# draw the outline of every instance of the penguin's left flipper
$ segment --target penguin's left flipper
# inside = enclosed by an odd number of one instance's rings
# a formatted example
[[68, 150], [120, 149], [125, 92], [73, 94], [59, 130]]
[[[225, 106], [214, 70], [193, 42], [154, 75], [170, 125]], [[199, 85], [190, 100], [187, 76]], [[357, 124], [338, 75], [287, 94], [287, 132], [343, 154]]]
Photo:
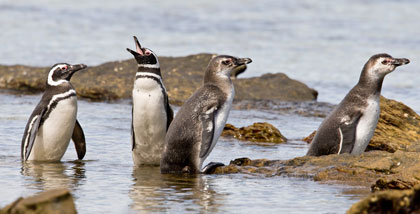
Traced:
[[135, 135], [134, 130], [133, 119], [133, 115], [134, 117], [133, 112], [134, 108], [132, 106], [132, 112], [131, 119], [132, 117], [131, 124], [131, 130], [132, 146], [132, 151], [134, 150], [135, 146], [136, 142], [135, 144]]
[[341, 139], [340, 138], [341, 146], [341, 150], [339, 150], [339, 154], [347, 153], [351, 153], [353, 149], [355, 143], [357, 126], [362, 115], [362, 113], [361, 112], [356, 114], [351, 118], [352, 119], [341, 124], [339, 128], [339, 132], [341, 131], [340, 135]]
[[76, 121], [72, 136], [72, 139], [74, 143], [77, 154], [79, 160], [82, 160], [84, 157], [86, 153], [86, 147], [85, 136], [81, 126], [79, 122], [76, 119]]
[[[30, 154], [34, 144], [36, 136], [38, 132], [39, 128], [42, 118], [44, 115], [47, 109], [45, 107], [38, 116], [33, 125], [32, 126], [31, 130], [29, 132], [29, 141], [27, 146], [26, 147], [27, 151], [26, 149], [25, 161], [28, 160]], [[24, 147], [23, 149], [25, 149]]]
[[202, 137], [200, 153], [200, 158], [206, 157], [210, 152], [210, 149], [212, 145], [214, 136], [215, 126], [214, 122], [215, 120], [215, 116], [217, 112], [217, 106], [213, 105], [208, 108], [203, 115], [200, 115], [200, 117], [202, 128]]
[[208, 163], [202, 170], [202, 173], [205, 174], [211, 174], [215, 172], [213, 171], [215, 171], [217, 167], [224, 166], [226, 166], [222, 163], [218, 162], [212, 162]]

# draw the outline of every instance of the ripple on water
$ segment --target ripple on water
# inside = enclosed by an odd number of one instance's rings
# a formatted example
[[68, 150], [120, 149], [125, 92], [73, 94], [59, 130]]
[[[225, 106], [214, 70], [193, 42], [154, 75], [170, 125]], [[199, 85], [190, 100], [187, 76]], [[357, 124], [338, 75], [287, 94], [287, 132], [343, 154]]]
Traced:
[[[87, 153], [83, 161], [75, 161], [77, 157], [72, 142], [60, 163], [20, 163], [20, 140], [27, 119], [41, 96], [15, 96], [0, 93], [0, 100], [8, 100], [0, 105], [0, 138], [2, 142], [0, 146], [0, 199], [0, 206], [4, 206], [21, 196], [27, 196], [45, 190], [60, 187], [71, 188], [79, 213], [97, 213], [106, 210], [111, 213], [162, 212], [183, 212], [194, 213], [207, 211], [227, 213], [250, 212], [277, 212], [282, 211], [290, 213], [335, 211], [343, 212], [359, 197], [351, 198], [352, 194], [342, 194], [345, 187], [337, 185], [322, 185], [312, 181], [278, 176], [268, 177], [257, 175], [205, 175], [189, 176], [160, 174], [158, 167], [144, 167], [133, 171], [130, 134], [131, 108], [128, 102], [114, 103], [95, 103], [84, 101], [79, 101], [78, 119], [84, 129], [87, 141]], [[252, 110], [244, 111], [233, 110], [228, 121], [236, 126], [244, 126], [263, 120], [275, 124], [290, 140], [287, 144], [261, 146], [251, 143], [238, 141], [222, 137], [206, 162], [217, 161], [228, 164], [230, 160], [242, 157], [276, 159], [288, 159], [306, 154], [307, 144], [299, 140], [317, 127], [322, 119], [315, 117], [302, 117], [298, 115]], [[19, 110], [13, 112], [10, 108], [19, 102]], [[321, 203], [323, 207], [313, 206]]]

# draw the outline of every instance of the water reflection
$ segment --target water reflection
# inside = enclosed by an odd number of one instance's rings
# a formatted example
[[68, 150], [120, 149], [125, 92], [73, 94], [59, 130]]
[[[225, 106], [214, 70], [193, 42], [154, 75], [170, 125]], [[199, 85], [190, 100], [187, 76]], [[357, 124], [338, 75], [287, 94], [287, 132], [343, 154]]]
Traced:
[[85, 174], [85, 163], [81, 161], [74, 161], [70, 162], [26, 162], [22, 164], [21, 173], [27, 180], [32, 181], [25, 184], [30, 188], [34, 188], [38, 190], [47, 190], [57, 188], [68, 188], [74, 191], [81, 185], [83, 184], [86, 177]]
[[213, 180], [211, 176], [199, 175], [180, 175], [160, 174], [159, 167], [141, 167], [133, 170], [133, 174], [132, 174], [134, 183], [130, 191], [129, 195], [133, 202], [132, 203], [131, 208], [137, 211], [158, 212], [177, 211], [202, 212], [204, 211], [217, 212], [223, 203], [224, 199], [224, 195], [213, 190], [212, 185]]

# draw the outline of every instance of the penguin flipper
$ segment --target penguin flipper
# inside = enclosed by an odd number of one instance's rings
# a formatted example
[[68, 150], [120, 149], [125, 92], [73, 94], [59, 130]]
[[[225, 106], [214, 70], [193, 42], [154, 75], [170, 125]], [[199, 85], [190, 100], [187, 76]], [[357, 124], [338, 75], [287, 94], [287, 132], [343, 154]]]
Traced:
[[205, 174], [211, 174], [215, 172], [216, 168], [223, 166], [226, 166], [222, 163], [218, 162], [212, 162], [208, 163], [202, 170], [202, 173]]
[[133, 106], [132, 109], [132, 115], [131, 126], [131, 130], [132, 144], [132, 151], [134, 150], [135, 146], [135, 136], [133, 124]]
[[167, 125], [166, 130], [168, 130], [171, 123], [173, 119], [174, 114], [173, 110], [170, 105], [169, 102], [168, 97], [166, 94], [165, 103], [165, 108], [167, 116]]
[[86, 145], [85, 136], [82, 128], [77, 119], [76, 121], [72, 136], [72, 139], [74, 143], [77, 154], [79, 160], [82, 160], [84, 157], [86, 153]]
[[201, 123], [202, 127], [202, 139], [201, 143], [200, 156], [198, 157], [202, 158], [206, 156], [210, 151], [211, 145], [212, 145], [215, 127], [214, 120], [215, 122], [215, 116], [217, 112], [217, 107], [215, 106], [211, 106], [206, 112], [205, 110], [205, 114], [200, 116]]
[[349, 121], [347, 121], [340, 125], [339, 130], [341, 139], [340, 140], [340, 144], [338, 154], [349, 153], [351, 153], [353, 149], [355, 143], [356, 137], [356, 132], [358, 123], [362, 115], [361, 111], [360, 113], [357, 114], [353, 116], [353, 118]]
[[28, 145], [24, 146], [22, 151], [22, 153], [25, 148], [26, 150], [24, 160], [28, 160], [29, 157], [35, 141], [40, 125], [42, 118], [47, 109], [45, 107], [38, 116], [37, 114], [37, 117], [31, 128], [32, 129], [28, 131], [29, 133], [29, 138]]

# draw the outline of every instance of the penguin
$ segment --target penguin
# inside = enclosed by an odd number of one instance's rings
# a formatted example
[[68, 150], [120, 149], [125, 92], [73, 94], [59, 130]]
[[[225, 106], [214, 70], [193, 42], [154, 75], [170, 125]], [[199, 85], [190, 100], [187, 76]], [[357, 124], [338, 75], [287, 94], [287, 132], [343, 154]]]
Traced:
[[165, 145], [160, 165], [161, 173], [188, 173], [192, 174], [201, 173], [206, 173], [214, 169], [215, 166], [224, 165], [220, 163], [211, 163], [202, 169], [202, 165], [215, 146], [219, 138], [224, 127], [230, 111], [235, 92], [234, 87], [230, 78], [231, 74], [241, 72], [247, 68], [246, 64], [253, 62], [248, 58], [237, 58], [232, 56], [220, 55], [213, 58], [209, 63], [204, 76], [204, 83], [182, 106], [172, 122], [166, 135]]
[[82, 160], [86, 152], [86, 145], [84, 133], [80, 124], [77, 120], [77, 98], [75, 90], [70, 82], [70, 80], [74, 73], [87, 67], [88, 66], [82, 64], [72, 65], [65, 63], [59, 63], [52, 66], [48, 74], [46, 85], [46, 89], [40, 101], [30, 116], [25, 129], [21, 145], [21, 157], [23, 161], [60, 161], [66, 150], [72, 138], [77, 152], [78, 159]]
[[132, 145], [132, 156], [135, 167], [143, 165], [159, 165], [167, 130], [173, 118], [173, 111], [169, 103], [167, 92], [162, 80], [159, 61], [157, 56], [152, 50], [140, 46], [138, 39], [134, 36], [136, 51], [126, 48], [134, 57], [138, 65], [132, 95], [133, 106], [132, 107], [132, 121], [131, 125]]
[[404, 58], [394, 58], [386, 53], [374, 55], [367, 61], [363, 68], [358, 82], [332, 112], [326, 118], [321, 124], [317, 131], [315, 136], [306, 155], [309, 156], [318, 156], [332, 154], [338, 154], [349, 153], [355, 155], [359, 155], [364, 152], [370, 141], [374, 133], [379, 118], [380, 110], [380, 94], [384, 77], [388, 74], [395, 70], [396, 67], [409, 63], [410, 61]]

